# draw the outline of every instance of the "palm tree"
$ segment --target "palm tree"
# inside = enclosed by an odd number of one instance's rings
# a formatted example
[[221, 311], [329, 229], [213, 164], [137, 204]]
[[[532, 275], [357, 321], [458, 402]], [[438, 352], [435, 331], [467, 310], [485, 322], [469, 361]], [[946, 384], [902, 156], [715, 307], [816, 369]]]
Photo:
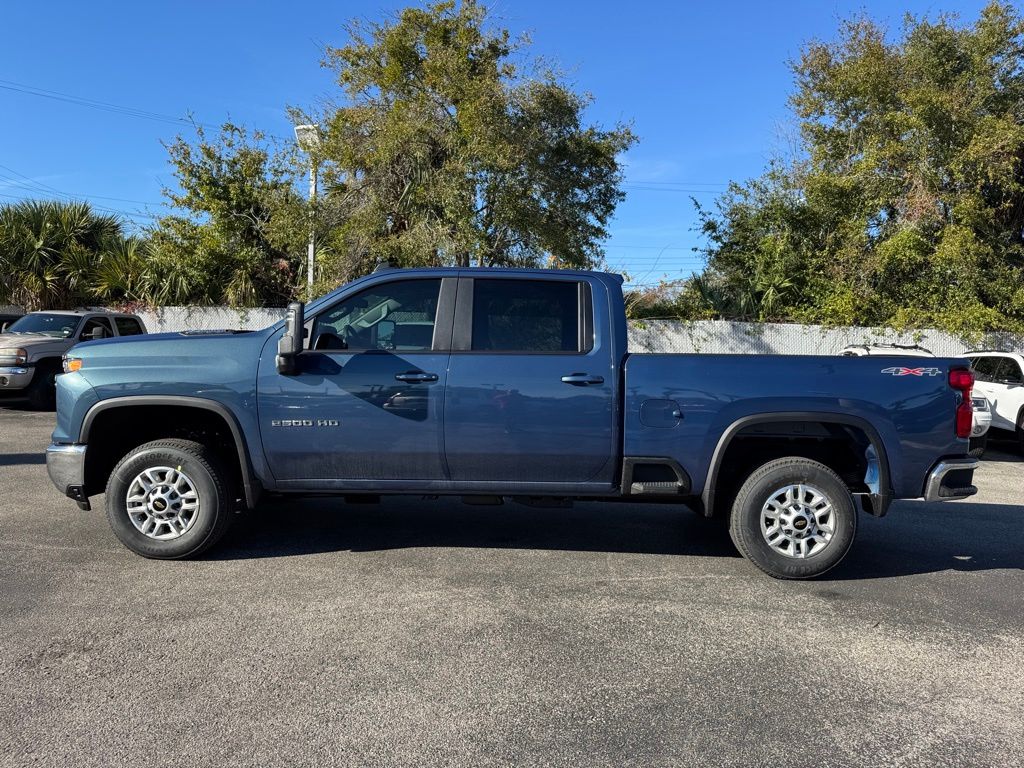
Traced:
[[11, 205], [0, 207], [0, 302], [20, 305], [29, 310], [43, 308], [58, 309], [69, 308], [86, 303], [96, 296], [94, 284], [97, 270], [105, 253], [123, 240], [121, 223], [115, 216], [96, 214], [88, 203], [56, 201], [22, 201]]

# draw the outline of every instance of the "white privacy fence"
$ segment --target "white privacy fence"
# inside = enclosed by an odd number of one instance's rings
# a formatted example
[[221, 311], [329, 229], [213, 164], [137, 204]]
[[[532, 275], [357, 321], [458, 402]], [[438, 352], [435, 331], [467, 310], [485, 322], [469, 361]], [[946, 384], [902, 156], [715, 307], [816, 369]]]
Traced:
[[[962, 340], [940, 331], [926, 330], [900, 333], [886, 329], [714, 321], [637, 320], [629, 322], [629, 351], [722, 354], [836, 354], [848, 345], [888, 343], [919, 344], [939, 355], [958, 355], [969, 348]], [[198, 307], [163, 307], [138, 312], [150, 333], [170, 332], [193, 329], [230, 329], [259, 330], [277, 322], [285, 316], [285, 308], [263, 308], [241, 309], [202, 306]], [[1024, 351], [1024, 337], [1007, 334], [992, 334], [978, 344], [969, 346]]]
[[187, 330], [234, 329], [247, 330], [259, 330], [267, 327], [284, 318], [286, 312], [285, 308], [262, 308], [236, 309], [225, 307], [195, 306], [191, 307], [160, 307], [150, 310], [144, 310], [137, 313], [142, 319], [149, 333], [173, 332]]
[[859, 327], [831, 327], [791, 324], [747, 323], [723, 321], [697, 321], [648, 320], [630, 322], [629, 345], [631, 352], [666, 352], [722, 354], [765, 354], [826, 355], [837, 354], [847, 345], [889, 343], [918, 344], [941, 356], [955, 356], [975, 347], [1024, 350], [1024, 337], [1007, 334], [992, 334], [976, 344], [968, 345], [958, 338], [937, 330], [921, 330], [902, 333], [891, 330]]

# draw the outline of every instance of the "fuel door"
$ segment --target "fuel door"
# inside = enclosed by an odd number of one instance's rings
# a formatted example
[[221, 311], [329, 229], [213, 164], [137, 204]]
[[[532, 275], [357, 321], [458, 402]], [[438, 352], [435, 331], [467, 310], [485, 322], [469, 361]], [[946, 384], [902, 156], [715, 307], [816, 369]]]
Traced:
[[682, 420], [683, 416], [680, 406], [676, 401], [667, 399], [649, 399], [642, 402], [640, 408], [640, 421], [644, 426], [656, 428], [673, 428]]

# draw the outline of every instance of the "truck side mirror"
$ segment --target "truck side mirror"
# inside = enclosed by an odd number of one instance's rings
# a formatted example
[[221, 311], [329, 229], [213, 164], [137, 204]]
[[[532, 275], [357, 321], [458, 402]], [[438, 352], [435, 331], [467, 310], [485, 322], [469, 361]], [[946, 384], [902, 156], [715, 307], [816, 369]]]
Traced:
[[297, 370], [296, 359], [303, 349], [304, 331], [304, 305], [300, 302], [293, 302], [288, 305], [284, 333], [279, 341], [276, 362], [278, 372], [283, 375], [295, 375]]
[[101, 326], [97, 325], [88, 331], [83, 333], [80, 340], [87, 341], [93, 341], [107, 338], [107, 334], [105, 329]]

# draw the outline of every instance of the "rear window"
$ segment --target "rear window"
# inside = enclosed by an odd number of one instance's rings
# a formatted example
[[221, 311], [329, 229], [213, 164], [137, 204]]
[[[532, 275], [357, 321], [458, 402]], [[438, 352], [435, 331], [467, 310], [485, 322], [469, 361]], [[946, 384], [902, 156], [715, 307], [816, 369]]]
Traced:
[[1024, 381], [1020, 367], [1016, 360], [1012, 358], [1003, 358], [1003, 364], [999, 371], [999, 376], [1001, 380], [1011, 383], [1018, 384]]
[[473, 290], [472, 351], [542, 352], [580, 352], [580, 283], [571, 281], [540, 281], [505, 279], [475, 279]]
[[129, 317], [116, 317], [115, 322], [119, 336], [139, 335], [144, 333], [140, 323], [136, 319]]

